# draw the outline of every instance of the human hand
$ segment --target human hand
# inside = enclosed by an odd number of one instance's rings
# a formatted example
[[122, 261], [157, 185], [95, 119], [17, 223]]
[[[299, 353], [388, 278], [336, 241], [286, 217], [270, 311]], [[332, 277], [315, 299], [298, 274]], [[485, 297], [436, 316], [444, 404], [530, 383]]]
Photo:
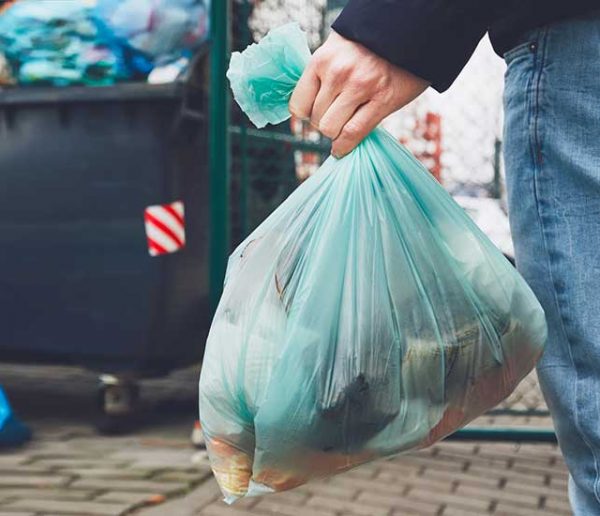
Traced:
[[361, 45], [346, 39], [333, 31], [328, 39], [314, 54], [290, 99], [290, 112], [295, 116], [302, 119], [310, 119], [311, 124], [323, 134], [333, 140], [332, 154], [337, 157], [342, 157], [351, 151], [388, 115], [412, 101], [429, 86], [428, 82], [392, 64]]

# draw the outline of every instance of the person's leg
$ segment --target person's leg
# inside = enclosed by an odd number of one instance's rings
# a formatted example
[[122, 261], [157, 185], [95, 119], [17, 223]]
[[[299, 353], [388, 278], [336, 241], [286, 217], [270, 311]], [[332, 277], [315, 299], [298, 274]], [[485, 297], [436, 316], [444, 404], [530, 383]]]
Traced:
[[600, 515], [600, 12], [587, 17], [554, 24], [528, 34], [523, 43], [505, 56], [508, 64], [505, 97], [505, 158], [510, 217], [518, 267], [538, 297], [546, 312], [549, 329], [547, 348], [538, 367], [540, 382], [554, 419], [559, 441], [571, 475], [569, 490], [571, 504], [576, 515]]

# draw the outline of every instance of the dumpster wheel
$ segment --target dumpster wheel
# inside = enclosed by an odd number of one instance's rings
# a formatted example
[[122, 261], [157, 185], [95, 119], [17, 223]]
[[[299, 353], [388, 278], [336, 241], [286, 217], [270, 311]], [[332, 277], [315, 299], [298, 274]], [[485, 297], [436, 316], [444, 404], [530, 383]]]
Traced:
[[99, 433], [107, 435], [123, 434], [132, 430], [137, 422], [139, 415], [139, 410], [140, 392], [138, 383], [132, 379], [107, 374], [100, 376], [100, 385], [98, 393], [98, 405], [100, 409], [100, 413], [96, 423], [96, 427]]

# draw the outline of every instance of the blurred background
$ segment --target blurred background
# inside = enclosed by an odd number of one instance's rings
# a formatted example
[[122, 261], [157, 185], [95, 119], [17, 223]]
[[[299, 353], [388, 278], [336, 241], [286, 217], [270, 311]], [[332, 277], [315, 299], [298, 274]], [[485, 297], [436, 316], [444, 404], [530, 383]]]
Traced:
[[[444, 443], [429, 450], [358, 470], [323, 484], [227, 510], [218, 502], [197, 422], [197, 380], [211, 315], [219, 296], [228, 253], [328, 157], [330, 142], [296, 119], [258, 132], [231, 100], [225, 73], [231, 51], [241, 50], [284, 22], [297, 21], [307, 31], [312, 49], [322, 44], [344, 0], [0, 0], [0, 387], [0, 474], [0, 510], [16, 514], [241, 514], [410, 514], [569, 514], [564, 492], [566, 475], [535, 374], [526, 379], [509, 400]], [[430, 91], [383, 123], [386, 128], [415, 154], [510, 260], [513, 252], [505, 202], [502, 155], [502, 85], [505, 66], [485, 38], [454, 85], [442, 95]]]

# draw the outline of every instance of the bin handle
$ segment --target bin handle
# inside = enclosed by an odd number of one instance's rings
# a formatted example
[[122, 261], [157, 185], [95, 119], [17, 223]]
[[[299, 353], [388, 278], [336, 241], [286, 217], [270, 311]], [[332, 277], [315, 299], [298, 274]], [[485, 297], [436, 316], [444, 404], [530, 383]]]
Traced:
[[198, 109], [192, 108], [189, 100], [192, 95], [190, 87], [186, 85], [184, 88], [180, 114], [182, 118], [189, 119], [197, 121], [204, 121], [206, 117], [203, 111]]
[[191, 96], [199, 91], [201, 92], [201, 87], [197, 88], [192, 87], [192, 76], [195, 70], [199, 69], [206, 60], [208, 56], [209, 45], [204, 45], [195, 55], [183, 79], [184, 83], [183, 99], [181, 109], [181, 116], [185, 118], [197, 121], [204, 121], [206, 118], [205, 113], [201, 110], [192, 108], [190, 102]]

